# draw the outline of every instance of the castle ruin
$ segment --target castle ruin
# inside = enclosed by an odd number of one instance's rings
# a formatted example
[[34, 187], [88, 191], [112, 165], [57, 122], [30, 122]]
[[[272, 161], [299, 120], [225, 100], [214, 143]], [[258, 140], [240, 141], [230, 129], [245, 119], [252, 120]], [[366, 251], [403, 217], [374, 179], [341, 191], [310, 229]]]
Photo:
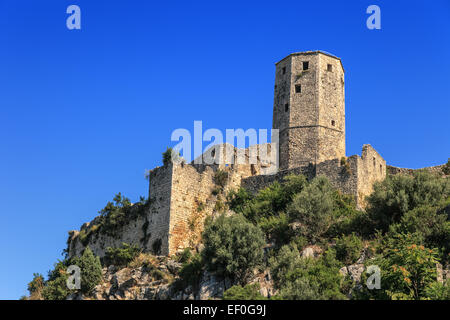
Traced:
[[[385, 179], [386, 173], [386, 161], [369, 145], [364, 145], [361, 156], [357, 155], [346, 157], [345, 148], [345, 88], [344, 69], [340, 59], [330, 54], [320, 51], [293, 53], [276, 63], [273, 116], [273, 129], [279, 129], [279, 171], [275, 174], [265, 174], [269, 164], [258, 158], [257, 164], [236, 164], [234, 160], [240, 151], [248, 158], [252, 148], [270, 150], [270, 144], [252, 146], [242, 151], [225, 144], [214, 147], [205, 153], [213, 152], [216, 157], [224, 157], [226, 153], [231, 152], [231, 162], [220, 161], [219, 164], [171, 163], [151, 170], [149, 177], [149, 204], [143, 213], [135, 215], [120, 227], [120, 231], [114, 236], [97, 232], [86, 241], [80, 241], [79, 232], [93, 229], [96, 219], [83, 225], [80, 231], [70, 231], [68, 242], [68, 253], [69, 257], [81, 254], [82, 250], [88, 245], [96, 255], [103, 257], [107, 247], [119, 247], [123, 242], [137, 244], [145, 251], [166, 255], [171, 255], [184, 248], [194, 246], [199, 243], [204, 220], [208, 216], [221, 210], [223, 198], [220, 193], [224, 194], [230, 190], [243, 187], [254, 193], [289, 174], [304, 174], [309, 180], [319, 175], [325, 175], [333, 185], [344, 193], [353, 195], [358, 206], [363, 209], [365, 197], [371, 193], [374, 182]], [[227, 172], [226, 180], [218, 191], [217, 171]]]

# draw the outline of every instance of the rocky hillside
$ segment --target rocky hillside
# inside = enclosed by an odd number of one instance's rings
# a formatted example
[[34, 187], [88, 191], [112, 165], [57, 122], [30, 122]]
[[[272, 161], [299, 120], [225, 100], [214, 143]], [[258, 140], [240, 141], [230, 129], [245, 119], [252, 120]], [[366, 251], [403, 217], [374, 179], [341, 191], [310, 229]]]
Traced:
[[[443, 174], [424, 171], [389, 176], [374, 186], [374, 192], [367, 198], [368, 206], [365, 211], [358, 210], [352, 198], [335, 190], [324, 176], [309, 181], [301, 175], [288, 176], [282, 183], [275, 183], [255, 194], [250, 193], [243, 189], [233, 190], [223, 197], [227, 200], [205, 221], [200, 244], [169, 256], [159, 256], [144, 252], [138, 245], [124, 243], [120, 246], [108, 247], [101, 259], [87, 247], [80, 256], [69, 257], [57, 263], [46, 279], [41, 274], [35, 274], [28, 287], [30, 295], [27, 299], [266, 299], [301, 299], [306, 300], [329, 299], [450, 299], [449, 273], [450, 251], [450, 178], [442, 169]], [[66, 283], [70, 276], [70, 265], [80, 266], [81, 272], [81, 290], [68, 290]], [[371, 287], [366, 284], [375, 279], [369, 269], [374, 266], [379, 270], [379, 286]], [[114, 207], [118, 216], [122, 207]]]

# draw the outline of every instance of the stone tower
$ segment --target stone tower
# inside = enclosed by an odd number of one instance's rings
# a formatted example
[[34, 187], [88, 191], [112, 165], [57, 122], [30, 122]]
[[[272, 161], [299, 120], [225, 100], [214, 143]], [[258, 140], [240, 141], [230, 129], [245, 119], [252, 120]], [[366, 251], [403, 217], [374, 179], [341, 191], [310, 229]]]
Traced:
[[293, 53], [276, 63], [276, 71], [274, 95], [273, 124], [273, 129], [279, 129], [279, 165], [281, 170], [303, 166], [311, 163], [316, 164], [324, 161], [339, 158], [345, 156], [345, 109], [344, 70], [340, 59], [330, 54], [319, 51], [309, 51], [307, 52]]

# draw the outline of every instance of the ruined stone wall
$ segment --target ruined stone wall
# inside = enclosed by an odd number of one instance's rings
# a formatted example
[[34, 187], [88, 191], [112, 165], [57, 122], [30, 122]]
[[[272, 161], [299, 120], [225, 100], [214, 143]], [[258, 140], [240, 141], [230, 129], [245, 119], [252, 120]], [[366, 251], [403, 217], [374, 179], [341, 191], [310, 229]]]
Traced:
[[388, 165], [387, 168], [387, 173], [393, 175], [402, 174], [406, 174], [411, 175], [415, 172], [421, 170], [427, 171], [431, 173], [439, 175], [443, 175], [444, 174], [442, 170], [445, 165], [440, 165], [436, 166], [426, 167], [418, 169], [402, 168]]
[[133, 220], [129, 220], [116, 231], [116, 236], [111, 236], [97, 231], [92, 233], [85, 247], [80, 238], [80, 231], [86, 231], [96, 225], [96, 219], [89, 223], [85, 223], [79, 231], [69, 231], [68, 248], [68, 257], [80, 256], [86, 247], [89, 246], [93, 253], [101, 258], [105, 256], [106, 251], [108, 247], [120, 247], [124, 241], [125, 243], [136, 244], [143, 248], [141, 240], [144, 238], [143, 227], [145, 223], [145, 217], [140, 216]]
[[[99, 216], [90, 222], [83, 225], [80, 231], [71, 231], [68, 241], [68, 249], [69, 257], [79, 256], [87, 244], [97, 256], [104, 257], [108, 247], [120, 247], [123, 243], [136, 244], [145, 252], [151, 252], [155, 254], [170, 255], [184, 248], [194, 246], [199, 242], [205, 218], [224, 209], [225, 196], [229, 190], [239, 188], [243, 178], [262, 174], [272, 163], [267, 163], [267, 159], [256, 158], [256, 163], [250, 164], [251, 148], [255, 148], [258, 155], [262, 146], [255, 146], [242, 150], [232, 147], [228, 149], [231, 154], [229, 164], [225, 160], [227, 149], [224, 144], [215, 149], [221, 163], [212, 165], [198, 164], [174, 163], [151, 170], [149, 177], [149, 203], [145, 210], [137, 214], [130, 214], [128, 219], [114, 231], [112, 236], [99, 231], [95, 226], [99, 220]], [[220, 170], [227, 173], [227, 177], [224, 185], [220, 186], [216, 180], [216, 174]], [[80, 239], [80, 232], [86, 233], [88, 230], [90, 235], [87, 242]], [[244, 156], [243, 164], [237, 164], [237, 156]], [[270, 144], [264, 145], [270, 155]], [[212, 152], [210, 148], [202, 157]]]
[[365, 207], [365, 197], [371, 194], [373, 190], [373, 184], [377, 181], [383, 180], [386, 176], [386, 162], [371, 145], [365, 144], [367, 145], [363, 145], [362, 153], [358, 168], [358, 184], [357, 201], [360, 206]]
[[[125, 220], [125, 223], [117, 228], [112, 236], [97, 229], [99, 217], [83, 225], [79, 231], [72, 231], [69, 233], [68, 246], [68, 257], [80, 256], [86, 246], [89, 246], [94, 253], [102, 258], [105, 254], [108, 247], [119, 247], [124, 243], [133, 244], [137, 245], [146, 252], [153, 252], [154, 246], [159, 247], [157, 253], [165, 254], [168, 250], [169, 216], [172, 181], [172, 166], [156, 167], [150, 172], [149, 179], [149, 204], [143, 212], [133, 214], [133, 209], [142, 211], [142, 207], [137, 206], [130, 209], [129, 218]], [[85, 246], [80, 238], [80, 234], [83, 230], [91, 233]]]
[[214, 176], [215, 170], [210, 166], [196, 166], [188, 164], [174, 166], [173, 178], [172, 183], [170, 210], [170, 226], [168, 232], [169, 239], [168, 250], [164, 253], [169, 254], [175, 253], [178, 250], [186, 247], [193, 246], [198, 243], [204, 220], [208, 215], [212, 214], [217, 196], [213, 196], [213, 191], [216, 186], [214, 180]]
[[[257, 145], [246, 149], [238, 149], [226, 144], [223, 144], [207, 150], [201, 157], [212, 156], [219, 158], [218, 164], [212, 165], [178, 164], [173, 166], [170, 212], [169, 243], [167, 254], [172, 254], [187, 247], [193, 247], [199, 242], [206, 217], [220, 211], [225, 202], [225, 195], [230, 191], [240, 187], [242, 179], [247, 177], [261, 174], [268, 165], [257, 156], [255, 164], [250, 163], [250, 149], [262, 147]], [[215, 176], [218, 170], [227, 173], [227, 178], [224, 186], [220, 186]], [[243, 163], [237, 163], [237, 157], [244, 156]], [[226, 154], [231, 152], [231, 158], [226, 161]], [[264, 145], [266, 148], [271, 145]], [[259, 154], [258, 149], [254, 150]]]
[[293, 174], [302, 174], [309, 180], [317, 176], [323, 175], [327, 177], [331, 184], [345, 194], [353, 195], [359, 208], [365, 208], [365, 197], [369, 195], [373, 189], [373, 183], [384, 179], [386, 175], [386, 164], [383, 158], [369, 145], [364, 145], [361, 157], [356, 155], [342, 159], [325, 160], [315, 165], [311, 163], [308, 165], [281, 171], [274, 175], [264, 175], [248, 177], [242, 180], [242, 186], [254, 194], [259, 190], [268, 186], [275, 181], [281, 182], [286, 175]]

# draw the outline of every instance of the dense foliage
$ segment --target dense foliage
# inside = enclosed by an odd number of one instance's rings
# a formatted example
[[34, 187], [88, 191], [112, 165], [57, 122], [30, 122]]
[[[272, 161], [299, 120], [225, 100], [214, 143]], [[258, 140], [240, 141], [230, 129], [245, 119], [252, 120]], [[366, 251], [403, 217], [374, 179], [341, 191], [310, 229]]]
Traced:
[[[286, 299], [341, 299], [350, 297], [358, 298], [393, 299], [445, 299], [448, 295], [448, 286], [437, 281], [436, 264], [447, 265], [450, 251], [450, 179], [419, 170], [411, 175], [388, 176], [384, 181], [376, 183], [372, 195], [367, 198], [367, 211], [357, 210], [352, 198], [335, 190], [325, 177], [318, 177], [309, 182], [301, 176], [288, 176], [283, 183], [275, 183], [253, 195], [242, 189], [230, 193], [227, 198], [229, 208], [240, 214], [264, 231], [267, 241], [276, 244], [271, 251], [268, 266], [278, 290], [278, 297]], [[366, 265], [378, 265], [382, 271], [381, 289], [368, 290], [364, 285], [362, 291], [350, 290], [354, 285], [350, 279], [340, 275], [339, 268], [356, 263], [362, 254], [366, 257]], [[320, 246], [324, 254], [314, 259], [301, 257], [300, 249], [313, 244]], [[368, 278], [364, 271], [361, 284]]]
[[259, 289], [259, 285], [257, 284], [248, 284], [243, 287], [238, 285], [234, 286], [225, 291], [223, 296], [224, 300], [265, 300], [268, 298], [266, 298], [260, 294]]
[[106, 266], [110, 265], [121, 266], [125, 266], [136, 258], [141, 252], [140, 248], [136, 245], [131, 245], [123, 242], [121, 247], [117, 248], [108, 247], [105, 254], [104, 263]]
[[[224, 293], [224, 299], [262, 299], [258, 284], [249, 284], [258, 270], [269, 271], [277, 293], [275, 299], [450, 299], [449, 283], [438, 282], [437, 265], [448, 266], [450, 251], [450, 178], [419, 171], [411, 175], [388, 176], [384, 181], [375, 184], [373, 193], [368, 197], [366, 211], [357, 209], [353, 198], [334, 189], [326, 178], [320, 176], [309, 181], [301, 175], [289, 175], [281, 182], [276, 182], [254, 194], [242, 188], [228, 193], [225, 203], [221, 203], [219, 212], [234, 211], [234, 214], [222, 214], [207, 218], [202, 236], [203, 250], [194, 254], [189, 248], [178, 254], [178, 260], [182, 265], [173, 288], [181, 290], [189, 286], [197, 291], [205, 269], [222, 277], [231, 279], [234, 285]], [[45, 280], [41, 274], [35, 274], [28, 286], [31, 299], [65, 299], [70, 292], [65, 284], [68, 277], [66, 270], [70, 264], [76, 264], [88, 271], [82, 279], [82, 291], [88, 293], [101, 280], [101, 268], [99, 259], [87, 248], [81, 257], [58, 262]], [[119, 194], [101, 212], [101, 217], [97, 223], [97, 228], [106, 232], [112, 231], [120, 225], [128, 214], [137, 214], [128, 199]], [[138, 247], [125, 244], [120, 248], [108, 248], [103, 263], [119, 265], [147, 265], [155, 270], [155, 278], [159, 279], [153, 260], [140, 253]], [[370, 274], [363, 271], [359, 286], [341, 269], [350, 270], [346, 266], [357, 264], [362, 267], [361, 260], [366, 268], [371, 265], [378, 266], [381, 272], [380, 289], [369, 289], [365, 284]], [[227, 176], [224, 171], [218, 171], [214, 179], [223, 193]], [[319, 253], [314, 257], [302, 254], [306, 248], [311, 251], [314, 247]], [[142, 199], [138, 206], [147, 206], [146, 200]], [[86, 233], [93, 232], [91, 227]]]
[[214, 220], [207, 221], [203, 235], [203, 239], [205, 248], [202, 252], [203, 257], [209, 270], [217, 273], [223, 276], [227, 276], [241, 283], [245, 283], [254, 268], [260, 266], [263, 260], [263, 247], [265, 243], [264, 236], [260, 229], [249, 222], [241, 215], [234, 215], [227, 217], [223, 214]]
[[132, 204], [129, 198], [125, 197], [120, 192], [115, 195], [112, 202], [108, 201], [105, 207], [99, 211], [100, 216], [99, 216], [94, 220], [93, 224], [84, 229], [81, 230], [78, 236], [81, 242], [84, 246], [88, 245], [90, 238], [98, 232], [114, 237], [116, 237], [119, 229], [128, 222], [136, 218], [136, 217], [144, 215], [150, 202], [143, 197], [141, 197], [139, 202]]
[[71, 293], [75, 292], [77, 290], [69, 290], [67, 284], [69, 274], [67, 270], [70, 265], [75, 265], [80, 268], [81, 282], [81, 292], [88, 295], [96, 285], [99, 284], [102, 278], [102, 267], [99, 258], [95, 256], [88, 246], [84, 251], [81, 257], [76, 257], [59, 261], [54, 265], [54, 269], [49, 271], [47, 281], [41, 274], [34, 274], [34, 278], [28, 285], [28, 289], [30, 294], [29, 299], [38, 300], [38, 299], [53, 300], [64, 300]]

